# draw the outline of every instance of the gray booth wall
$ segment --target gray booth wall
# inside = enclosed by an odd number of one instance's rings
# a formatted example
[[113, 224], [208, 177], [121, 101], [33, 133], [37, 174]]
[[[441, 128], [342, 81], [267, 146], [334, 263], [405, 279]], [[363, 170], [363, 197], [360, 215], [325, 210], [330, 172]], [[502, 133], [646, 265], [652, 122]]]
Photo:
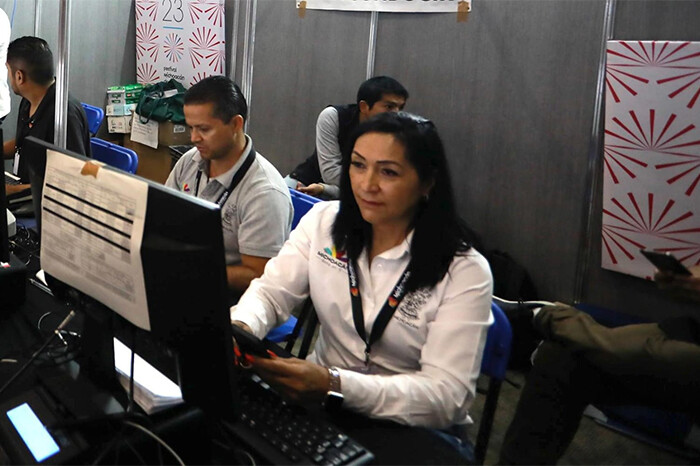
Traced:
[[[105, 103], [105, 91], [108, 86], [135, 82], [135, 35], [134, 6], [132, 1], [114, 0], [71, 0], [69, 75], [69, 90], [74, 97], [83, 102], [102, 107]], [[59, 15], [59, 2], [50, 0], [17, 0], [11, 39], [29, 35], [35, 35], [35, 18], [38, 18], [38, 30], [36, 35], [45, 39], [54, 53], [54, 59], [57, 60]], [[13, 137], [16, 126], [18, 98], [13, 95], [13, 109], [4, 126], [5, 138]], [[10, 17], [14, 4], [14, 0], [1, 0], [0, 6]]]
[[[374, 73], [397, 77], [412, 93], [406, 109], [434, 119], [445, 141], [461, 215], [483, 236], [485, 247], [507, 251], [530, 271], [543, 299], [569, 302], [580, 296], [582, 301], [650, 318], [689, 310], [663, 298], [649, 282], [600, 269], [601, 184], [602, 170], [599, 163], [593, 179], [588, 179], [589, 154], [599, 157], [601, 148], [590, 147], [599, 59], [603, 45], [606, 0], [475, 0], [467, 23], [457, 23], [456, 14], [378, 14]], [[303, 19], [298, 16], [293, 0], [226, 0], [227, 73], [239, 82], [252, 102], [248, 129], [258, 149], [285, 174], [312, 152], [316, 115], [327, 104], [353, 102], [357, 88], [366, 76], [371, 20], [370, 13], [307, 10]], [[70, 75], [70, 91], [81, 101], [103, 106], [106, 86], [135, 81], [134, 1], [117, 0], [72, 0]], [[618, 0], [612, 39], [700, 40], [700, 0], [654, 1]], [[58, 36], [58, 2], [41, 0], [40, 34], [54, 47]], [[12, 37], [34, 33], [34, 0], [19, 0]], [[588, 186], [594, 186], [590, 246], [583, 242]], [[576, 268], [585, 261], [582, 285], [577, 293]], [[14, 110], [5, 125], [6, 134], [13, 134], [16, 117]], [[14, 1], [0, 0], [0, 7], [10, 14]]]
[[[669, 302], [650, 282], [600, 269], [601, 182], [594, 184], [590, 244], [584, 241], [589, 185], [600, 180], [603, 168], [597, 163], [594, 177], [588, 178], [590, 153], [598, 163], [601, 151], [592, 135], [600, 55], [603, 49], [606, 0], [476, 0], [467, 23], [457, 23], [455, 14], [379, 14], [374, 75], [385, 74], [398, 78], [412, 93], [406, 109], [434, 119], [442, 135], [447, 149], [461, 214], [483, 237], [486, 248], [505, 250], [529, 269], [543, 299], [570, 302], [577, 300], [650, 318], [688, 311], [690, 306]], [[352, 102], [358, 85], [365, 78], [370, 22], [370, 13], [307, 11], [304, 19], [299, 18], [290, 1], [258, 0], [250, 132], [256, 141], [256, 147], [285, 173], [312, 151], [315, 116], [327, 104]], [[612, 28], [612, 39], [700, 40], [700, 1], [627, 1], [619, 0]], [[577, 264], [586, 265], [577, 287]]]

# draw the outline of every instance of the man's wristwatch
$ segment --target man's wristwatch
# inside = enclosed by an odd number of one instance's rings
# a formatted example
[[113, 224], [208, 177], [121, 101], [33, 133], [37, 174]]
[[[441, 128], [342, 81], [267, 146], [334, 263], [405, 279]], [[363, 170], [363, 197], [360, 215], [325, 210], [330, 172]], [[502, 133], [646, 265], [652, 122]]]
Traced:
[[329, 388], [324, 401], [324, 407], [329, 410], [334, 411], [340, 409], [344, 400], [341, 389], [341, 380], [339, 370], [335, 367], [329, 367], [328, 372], [330, 377]]

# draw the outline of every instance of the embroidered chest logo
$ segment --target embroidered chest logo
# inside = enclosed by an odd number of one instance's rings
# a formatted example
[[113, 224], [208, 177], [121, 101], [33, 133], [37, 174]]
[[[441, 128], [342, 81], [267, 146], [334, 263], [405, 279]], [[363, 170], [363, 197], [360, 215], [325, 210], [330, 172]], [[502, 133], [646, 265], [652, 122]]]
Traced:
[[404, 297], [398, 309], [402, 317], [406, 319], [414, 320], [418, 320], [420, 310], [425, 304], [431, 296], [430, 290], [425, 289], [421, 289], [413, 292]]
[[225, 207], [222, 213], [222, 223], [224, 226], [231, 227], [233, 222], [234, 217], [237, 212], [237, 206], [233, 203]]
[[317, 256], [324, 262], [332, 266], [345, 270], [347, 266], [347, 257], [344, 251], [338, 251], [334, 246], [323, 248], [323, 251], [317, 251]]

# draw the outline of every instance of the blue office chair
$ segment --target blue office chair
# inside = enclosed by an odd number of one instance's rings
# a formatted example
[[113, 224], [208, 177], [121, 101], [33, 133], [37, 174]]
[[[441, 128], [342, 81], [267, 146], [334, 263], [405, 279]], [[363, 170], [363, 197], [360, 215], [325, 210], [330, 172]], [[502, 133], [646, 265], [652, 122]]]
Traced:
[[512, 331], [510, 324], [505, 314], [496, 303], [492, 302], [491, 310], [495, 320], [488, 330], [481, 367], [481, 373], [490, 377], [475, 446], [475, 457], [477, 464], [483, 464], [485, 458], [498, 399], [502, 383], [505, 378], [511, 351]]
[[108, 142], [98, 138], [92, 138], [91, 143], [92, 157], [97, 160], [130, 173], [135, 173], [138, 166], [138, 156], [133, 150]]
[[[276, 343], [280, 343], [286, 341], [291, 341], [293, 346], [294, 341], [301, 331], [301, 327], [297, 328], [297, 317], [291, 316], [286, 322], [272, 329], [266, 336], [267, 339]], [[290, 193], [294, 210], [294, 214], [292, 224], [292, 229], [296, 228], [300, 220], [311, 208], [314, 204], [320, 201], [320, 199], [307, 195], [289, 187]], [[303, 323], [304, 317], [309, 311], [308, 307], [312, 305], [308, 299], [301, 311], [300, 318]]]
[[320, 199], [303, 193], [294, 189], [290, 188], [289, 189], [294, 209], [294, 214], [292, 224], [292, 229], [296, 228], [301, 218], [312, 208], [315, 203], [320, 202]]
[[95, 136], [97, 133], [102, 122], [104, 118], [104, 112], [102, 108], [90, 105], [85, 103], [81, 103], [82, 106], [86, 114], [88, 123], [88, 128], [91, 136]]

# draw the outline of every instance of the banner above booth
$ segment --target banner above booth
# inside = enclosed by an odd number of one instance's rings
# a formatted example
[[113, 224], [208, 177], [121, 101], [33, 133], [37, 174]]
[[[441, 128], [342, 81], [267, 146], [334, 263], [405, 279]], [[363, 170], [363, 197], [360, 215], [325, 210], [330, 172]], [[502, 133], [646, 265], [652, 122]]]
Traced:
[[331, 10], [354, 11], [400, 12], [407, 13], [457, 13], [471, 11], [471, 0], [296, 0], [297, 9]]

